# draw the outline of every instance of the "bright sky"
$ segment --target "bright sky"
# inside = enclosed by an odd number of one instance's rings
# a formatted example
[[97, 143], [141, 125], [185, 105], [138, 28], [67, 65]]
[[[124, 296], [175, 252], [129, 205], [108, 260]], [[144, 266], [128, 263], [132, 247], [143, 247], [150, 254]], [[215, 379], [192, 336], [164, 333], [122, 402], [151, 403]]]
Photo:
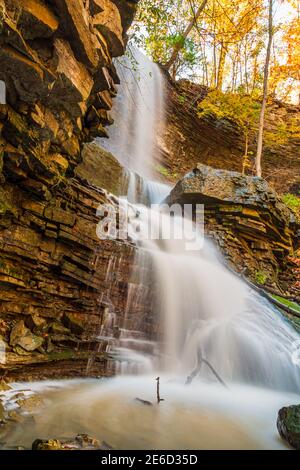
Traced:
[[[295, 16], [295, 8], [286, 0], [274, 0], [274, 25], [277, 26], [283, 23], [286, 23], [290, 21], [291, 17]], [[290, 98], [291, 102], [298, 104], [299, 100], [300, 82], [295, 84], [295, 91], [291, 93]], [[274, 45], [275, 51], [280, 48], [282, 44], [282, 39], [280, 33], [281, 32], [277, 32], [274, 38]], [[182, 74], [182, 78], [189, 78], [188, 74]], [[280, 61], [284, 62], [286, 57], [282, 56]], [[142, 34], [146, 34], [146, 29], [142, 29]], [[266, 1], [266, 12], [267, 8], [268, 0], [264, 0]], [[146, 53], [142, 48], [142, 52], [146, 54]], [[299, 4], [300, 0], [298, 0]]]

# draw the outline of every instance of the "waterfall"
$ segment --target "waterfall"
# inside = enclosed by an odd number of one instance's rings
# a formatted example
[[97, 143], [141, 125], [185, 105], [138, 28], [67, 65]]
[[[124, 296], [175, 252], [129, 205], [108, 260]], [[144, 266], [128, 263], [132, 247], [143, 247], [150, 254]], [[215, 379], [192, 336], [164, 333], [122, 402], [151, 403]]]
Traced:
[[[186, 376], [195, 368], [198, 350], [200, 346], [204, 358], [208, 360], [218, 372], [226, 383], [236, 382], [264, 386], [279, 390], [300, 391], [300, 368], [292, 362], [293, 345], [299, 340], [299, 336], [278, 311], [267, 301], [250, 288], [236, 276], [227, 270], [220, 261], [215, 248], [210, 241], [205, 240], [202, 250], [196, 252], [186, 251], [185, 240], [146, 240], [142, 240], [142, 245], [151, 255], [154, 266], [158, 289], [156, 293], [156, 308], [163, 322], [164, 340], [164, 370], [169, 373], [174, 372]], [[169, 215], [160, 214], [152, 211], [151, 220], [159, 226], [164, 218], [169, 219]], [[151, 209], [145, 208], [140, 214], [140, 224], [147, 226]], [[209, 369], [202, 366], [201, 376], [213, 381], [214, 377]], [[178, 234], [183, 221], [176, 217], [172, 223], [178, 224]], [[186, 236], [189, 240], [194, 235], [185, 231]]]
[[[155, 164], [155, 148], [156, 140], [154, 139], [162, 125], [164, 118], [164, 87], [162, 75], [158, 66], [145, 57], [138, 49], [128, 45], [126, 56], [115, 60], [115, 65], [121, 81], [111, 114], [114, 124], [108, 128], [109, 139], [102, 138], [97, 140], [101, 146], [112, 153], [128, 171], [129, 181], [128, 199], [133, 202], [137, 199], [139, 181], [136, 174], [143, 177], [146, 185], [153, 175]], [[147, 186], [143, 189], [147, 193]]]
[[[154, 267], [157, 290], [153, 292], [156, 310], [159, 314], [163, 327], [162, 353], [164, 370], [187, 376], [195, 368], [199, 347], [204, 358], [209, 361], [227, 383], [237, 382], [284, 390], [300, 391], [300, 369], [292, 360], [293, 347], [300, 337], [275, 308], [224, 267], [218, 258], [217, 252], [211, 241], [205, 240], [201, 251], [190, 252], [186, 250], [186, 239], [150, 239], [142, 236], [148, 230], [149, 219], [157, 232], [161, 232], [161, 224], [175, 224], [179, 229], [183, 222], [181, 217], [171, 218], [161, 210], [139, 205], [137, 209], [139, 214], [138, 221], [134, 216], [129, 223], [130, 235], [140, 247], [138, 257], [141, 264], [150, 259]], [[158, 128], [163, 123], [164, 109], [163, 80], [159, 68], [135, 49], [132, 53], [138, 65], [133, 72], [129, 57], [124, 58], [117, 66], [122, 85], [114, 106], [114, 124], [109, 131], [111, 138], [101, 144], [114, 154], [129, 171], [138, 173], [143, 178], [150, 202], [155, 203], [163, 201], [171, 189], [167, 186], [152, 180], [155, 157], [155, 141]], [[203, 366], [200, 375], [210, 381], [216, 379], [209, 369]], [[128, 309], [134, 308], [134, 299], [138, 291], [130, 291]], [[192, 237], [194, 228], [192, 222], [185, 235], [188, 240]]]
[[[134, 271], [130, 280], [124, 321], [118, 339], [112, 334], [118, 320], [107, 295], [99, 340], [108, 343], [108, 352], [114, 356], [114, 364], [117, 375], [109, 380], [79, 379], [60, 381], [43, 381], [32, 384], [11, 384], [15, 392], [28, 393], [37, 392], [43, 399], [43, 406], [33, 419], [31, 414], [22, 417], [22, 426], [9, 427], [10, 446], [31, 448], [32, 443], [38, 436], [48, 439], [85, 433], [119, 450], [138, 449], [205, 449], [267, 449], [286, 448], [276, 433], [276, 418], [279, 408], [298, 402], [300, 386], [299, 366], [293, 363], [291, 356], [293, 345], [300, 338], [290, 325], [275, 308], [224, 267], [213, 244], [196, 232], [192, 221], [177, 214], [171, 217], [164, 206], [150, 207], [121, 199], [130, 207], [128, 230], [137, 247]], [[152, 172], [155, 159], [155, 139], [158, 125], [163, 122], [163, 81], [158, 68], [141, 54], [134, 52], [139, 68], [146, 73], [131, 72], [126, 58], [118, 66], [119, 75], [129, 78], [121, 88], [114, 107], [115, 124], [109, 130], [111, 139], [99, 143], [117, 156], [131, 174], [130, 200], [134, 202], [137, 195], [135, 172], [140, 172], [148, 200], [156, 204], [164, 200], [170, 191], [169, 187], [154, 180]], [[151, 341], [132, 325], [142, 299], [144, 284], [148, 284], [155, 302], [154, 309], [160, 318], [163, 334], [162, 341]], [[226, 388], [217, 381], [216, 377], [204, 363], [197, 378], [187, 386], [186, 379], [197, 364], [198, 349], [226, 384]], [[117, 255], [108, 263], [107, 280], [112, 276], [119, 260]], [[156, 376], [160, 375], [160, 393], [164, 401], [157, 405]], [[183, 237], [165, 237], [166, 231], [171, 228], [174, 235], [179, 234], [184, 223]], [[191, 251], [186, 248], [191, 239], [200, 250]], [[158, 237], [147, 237], [149, 224]], [[139, 75], [138, 83], [129, 79], [133, 73]], [[152, 279], [148, 277], [150, 263]], [[115, 280], [109, 282], [113, 290]], [[145, 407], [145, 401], [153, 405]]]

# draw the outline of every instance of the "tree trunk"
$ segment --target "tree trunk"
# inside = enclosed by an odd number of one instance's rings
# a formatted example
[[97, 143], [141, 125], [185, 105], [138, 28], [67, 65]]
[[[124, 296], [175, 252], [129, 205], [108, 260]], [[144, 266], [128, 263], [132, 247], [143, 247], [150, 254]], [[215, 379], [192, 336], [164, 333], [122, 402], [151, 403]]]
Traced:
[[186, 29], [183, 34], [183, 41], [181, 44], [177, 44], [174, 48], [170, 59], [165, 65], [166, 70], [167, 69], [168, 71], [176, 60], [180, 51], [181, 50], [186, 39], [190, 33], [197, 21], [200, 16], [206, 5], [208, 0], [203, 0], [201, 4], [196, 12], [194, 12], [193, 16], [190, 21]]
[[268, 43], [264, 71], [263, 97], [261, 110], [260, 115], [257, 146], [257, 151], [255, 163], [256, 169], [256, 175], [261, 177], [262, 173], [261, 163], [263, 142], [264, 120], [267, 100], [268, 90], [269, 66], [270, 64], [271, 50], [273, 38], [273, 0], [269, 0], [269, 9], [268, 32]]
[[242, 169], [242, 173], [243, 177], [245, 175], [247, 166], [249, 165], [248, 160], [248, 154], [249, 140], [249, 136], [248, 129], [246, 129], [245, 132], [245, 146], [243, 160]]
[[226, 49], [222, 42], [220, 52], [218, 68], [217, 76], [217, 80], [216, 87], [218, 90], [222, 90], [224, 75], [224, 71], [226, 59]]

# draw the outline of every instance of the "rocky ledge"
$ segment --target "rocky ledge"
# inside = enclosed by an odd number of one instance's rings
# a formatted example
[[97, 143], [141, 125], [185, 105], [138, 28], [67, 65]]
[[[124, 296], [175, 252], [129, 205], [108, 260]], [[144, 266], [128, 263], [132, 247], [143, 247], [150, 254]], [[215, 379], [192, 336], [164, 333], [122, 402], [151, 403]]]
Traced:
[[239, 173], [215, 169], [198, 163], [196, 168], [177, 183], [169, 197], [169, 204], [205, 204], [205, 229], [209, 236], [215, 240], [230, 267], [250, 280], [254, 283], [268, 287], [280, 293], [288, 293], [289, 288], [295, 297], [298, 291], [285, 282], [289, 270], [288, 257], [299, 247], [300, 237], [300, 223], [297, 217], [280, 199], [276, 192], [270, 188], [263, 178], [244, 176]]
[[[121, 327], [136, 328], [148, 335], [151, 329], [148, 310], [137, 303], [134, 318], [127, 314], [126, 326], [124, 320], [128, 290], [134, 290], [134, 281], [130, 282], [130, 274], [134, 266], [134, 247], [128, 240], [99, 241], [95, 232], [99, 221], [95, 213], [99, 204], [116, 204], [101, 187], [103, 181], [94, 181], [85, 161], [96, 149], [82, 151], [84, 143], [106, 134], [105, 125], [111, 123], [109, 113], [119, 80], [111, 59], [124, 53], [126, 42], [126, 31], [132, 21], [136, 7], [137, 0], [0, 0], [0, 79], [6, 84], [6, 104], [0, 104], [0, 368], [0, 374], [10, 379], [31, 379], [66, 376], [112, 374], [113, 366], [106, 352], [108, 341], [98, 339], [99, 334], [118, 339]], [[100, 151], [94, 158], [94, 164], [102, 167]], [[118, 168], [118, 179], [123, 176]]]

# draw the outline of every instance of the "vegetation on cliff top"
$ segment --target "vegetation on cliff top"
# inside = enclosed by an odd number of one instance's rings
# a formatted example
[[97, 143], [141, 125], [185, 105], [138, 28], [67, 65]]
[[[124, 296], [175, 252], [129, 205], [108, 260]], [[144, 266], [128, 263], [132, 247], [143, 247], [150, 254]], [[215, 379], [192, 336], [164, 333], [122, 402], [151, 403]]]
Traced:
[[[187, 77], [211, 90], [208, 97], [201, 105], [201, 115], [213, 113], [219, 118], [233, 120], [242, 131], [245, 143], [245, 149], [242, 166], [244, 171], [255, 172], [258, 177], [262, 175], [261, 162], [264, 146], [270, 141], [284, 146], [288, 138], [299, 139], [299, 122], [296, 120], [283, 127], [279, 122], [275, 133], [265, 129], [265, 115], [268, 111], [268, 101], [275, 98], [295, 103], [299, 102], [300, 84], [300, 17], [298, 0], [277, 1], [251, 0], [170, 0], [166, 2], [141, 0], [139, 9], [133, 29], [133, 39], [140, 47], [144, 48], [154, 61], [161, 63], [170, 73], [174, 80], [183, 77]], [[256, 151], [249, 150], [249, 134], [256, 134]], [[251, 153], [256, 154], [255, 159], [251, 162]]]

